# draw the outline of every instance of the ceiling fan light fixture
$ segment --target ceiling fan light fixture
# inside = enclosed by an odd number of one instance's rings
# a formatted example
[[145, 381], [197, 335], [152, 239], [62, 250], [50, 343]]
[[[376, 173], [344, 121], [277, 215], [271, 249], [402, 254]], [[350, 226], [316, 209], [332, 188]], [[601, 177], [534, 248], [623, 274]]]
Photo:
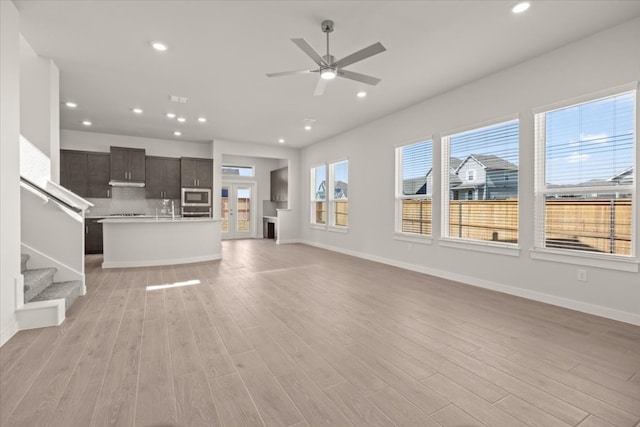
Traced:
[[335, 78], [336, 78], [337, 74], [335, 70], [336, 69], [328, 68], [324, 68], [320, 73], [321, 78], [327, 80], [331, 80]]

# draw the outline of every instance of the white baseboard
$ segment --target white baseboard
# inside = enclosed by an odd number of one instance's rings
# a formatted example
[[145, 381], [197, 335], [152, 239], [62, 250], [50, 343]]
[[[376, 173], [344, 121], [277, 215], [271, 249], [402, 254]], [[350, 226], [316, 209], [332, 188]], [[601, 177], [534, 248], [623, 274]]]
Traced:
[[30, 329], [60, 325], [65, 319], [65, 299], [55, 299], [53, 300], [40, 301], [27, 303], [17, 309], [16, 314], [17, 322], [20, 330]]
[[279, 240], [279, 238], [276, 242], [276, 244], [280, 245], [281, 244], [287, 244], [304, 243], [299, 239], [295, 239]]
[[0, 333], [0, 347], [1, 347], [19, 331], [18, 322], [14, 320], [3, 330]]
[[103, 262], [102, 267], [103, 269], [114, 268], [143, 267], [155, 266], [172, 265], [193, 263], [210, 261], [223, 259], [221, 254], [216, 254], [214, 255], [210, 255], [194, 257], [162, 260], [121, 261]]
[[441, 270], [394, 260], [369, 254], [349, 250], [302, 239], [300, 243], [372, 261], [442, 278], [511, 295], [566, 308], [635, 325], [640, 325], [640, 314], [632, 313], [562, 297], [516, 287]]

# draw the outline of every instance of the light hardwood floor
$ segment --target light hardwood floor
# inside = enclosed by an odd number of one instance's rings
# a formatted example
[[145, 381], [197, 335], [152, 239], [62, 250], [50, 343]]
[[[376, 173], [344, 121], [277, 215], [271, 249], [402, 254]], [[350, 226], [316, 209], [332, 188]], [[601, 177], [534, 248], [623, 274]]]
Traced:
[[20, 332], [0, 349], [0, 425], [5, 426], [283, 426], [458, 426], [581, 426], [638, 426], [640, 419], [640, 327], [509, 296], [302, 245], [277, 245], [267, 239], [223, 242], [223, 261], [166, 267], [102, 270], [100, 256], [87, 256], [88, 292], [68, 312], [66, 321], [59, 327]]

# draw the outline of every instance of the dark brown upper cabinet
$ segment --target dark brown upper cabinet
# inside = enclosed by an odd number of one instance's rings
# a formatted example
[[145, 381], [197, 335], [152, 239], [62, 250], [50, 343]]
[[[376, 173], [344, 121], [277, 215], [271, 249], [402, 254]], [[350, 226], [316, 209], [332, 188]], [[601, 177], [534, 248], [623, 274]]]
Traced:
[[81, 197], [100, 198], [106, 198], [110, 197], [109, 177], [110, 177], [110, 157], [108, 153], [99, 153], [70, 150], [60, 150], [60, 184]]
[[187, 158], [183, 157], [181, 160], [181, 187], [198, 188], [212, 188], [213, 184], [213, 159]]
[[146, 161], [145, 197], [148, 199], [180, 199], [181, 174], [181, 160], [176, 158], [170, 158], [147, 156]]
[[145, 168], [146, 162], [144, 149], [140, 149], [117, 147], [111, 146], [111, 160], [110, 177], [112, 181], [131, 182], [145, 182]]

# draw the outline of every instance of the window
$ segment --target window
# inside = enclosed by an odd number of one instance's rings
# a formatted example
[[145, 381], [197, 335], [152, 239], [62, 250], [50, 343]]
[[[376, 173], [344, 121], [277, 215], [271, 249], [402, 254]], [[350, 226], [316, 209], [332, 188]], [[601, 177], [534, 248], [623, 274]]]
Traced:
[[536, 164], [536, 247], [568, 251], [630, 256], [634, 254], [632, 238], [635, 185], [634, 178], [636, 90], [542, 112], [535, 115]]
[[398, 174], [396, 193], [396, 232], [428, 235], [432, 235], [432, 197], [433, 185], [432, 154], [432, 141], [430, 140], [397, 148], [396, 152], [397, 176]]
[[240, 166], [222, 165], [222, 175], [238, 176], [245, 177], [252, 177], [255, 175], [253, 166]]
[[518, 243], [518, 162], [519, 124], [518, 120], [510, 121], [443, 137], [442, 185], [443, 197], [443, 222], [442, 233], [443, 237], [461, 239], [472, 241], [488, 241], [506, 244]]
[[326, 225], [327, 221], [327, 184], [327, 169], [326, 164], [311, 168], [311, 216], [310, 220], [311, 224], [319, 224]]
[[329, 194], [329, 199], [330, 203], [329, 210], [331, 217], [330, 225], [336, 227], [348, 227], [348, 160], [342, 161], [330, 164], [329, 169], [329, 173], [331, 186]]

